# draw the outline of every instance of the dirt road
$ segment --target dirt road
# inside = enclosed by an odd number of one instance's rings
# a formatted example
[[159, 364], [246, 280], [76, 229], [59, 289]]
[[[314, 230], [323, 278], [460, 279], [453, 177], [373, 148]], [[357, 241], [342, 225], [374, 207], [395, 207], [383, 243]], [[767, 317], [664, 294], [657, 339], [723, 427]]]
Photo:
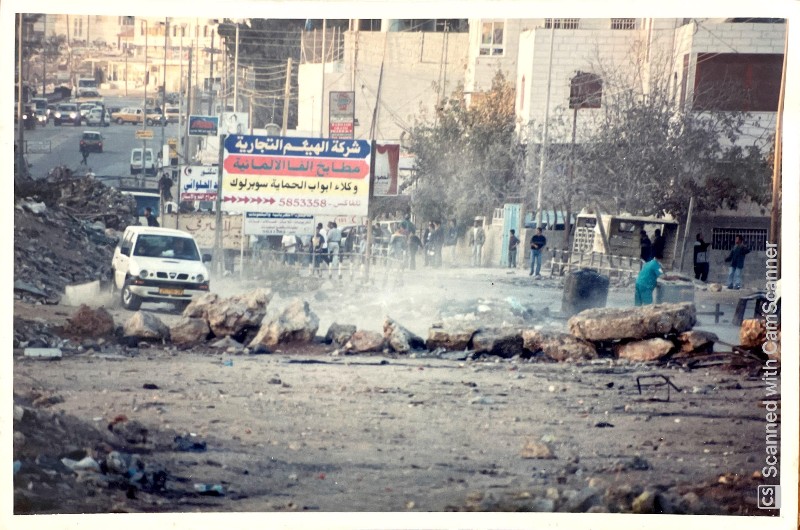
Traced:
[[[15, 510], [39, 513], [130, 511], [257, 511], [418, 511], [483, 510], [729, 513], [756, 514], [754, 473], [761, 467], [764, 421], [762, 381], [719, 368], [692, 371], [606, 359], [581, 363], [548, 363], [514, 359], [442, 360], [434, 357], [385, 355], [333, 356], [331, 346], [318, 344], [260, 355], [233, 355], [201, 347], [182, 352], [168, 345], [145, 348], [89, 347], [52, 362], [24, 358], [15, 350], [14, 381], [15, 402], [26, 407], [27, 418], [14, 424], [26, 440], [14, 453], [23, 466], [15, 479]], [[105, 432], [120, 415], [147, 428], [147, 439], [122, 448], [166, 469], [168, 477], [162, 493], [133, 492], [88, 480], [81, 474], [60, 487], [24, 474], [44, 448], [31, 443], [60, 416], [81, 422], [81, 440], [51, 440], [54, 458], [103, 445], [92, 431]], [[455, 299], [516, 296], [530, 304], [529, 296], [555, 306], [560, 297], [557, 285], [521, 293], [522, 278], [516, 276], [495, 292], [479, 294], [483, 285], [499, 285], [484, 274], [466, 274], [408, 292], [447, 293]], [[439, 312], [441, 299], [410, 303], [397, 292], [362, 294], [375, 306], [361, 305], [359, 328], [385, 316], [376, 309], [386, 300], [415, 332]], [[333, 320], [356, 321], [347, 304], [360, 304], [346, 288], [306, 294], [323, 321], [321, 335]], [[17, 306], [15, 316], [64, 322], [72, 308]], [[652, 386], [638, 393], [636, 377], [666, 375], [681, 391]], [[173, 437], [189, 433], [207, 444], [203, 452], [176, 451]], [[194, 486], [200, 483], [223, 486], [224, 496], [199, 495]], [[65, 502], [44, 503], [50, 486]], [[610, 300], [627, 298], [626, 292], [613, 292]], [[115, 321], [122, 323], [126, 312], [115, 310]]]

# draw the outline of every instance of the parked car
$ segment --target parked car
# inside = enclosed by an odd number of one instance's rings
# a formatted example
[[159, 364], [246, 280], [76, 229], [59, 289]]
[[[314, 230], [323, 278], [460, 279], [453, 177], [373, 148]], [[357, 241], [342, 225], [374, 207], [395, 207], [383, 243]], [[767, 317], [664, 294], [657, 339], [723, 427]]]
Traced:
[[81, 116], [77, 105], [72, 103], [63, 103], [59, 104], [54, 115], [54, 125], [59, 126], [63, 123], [71, 123], [74, 125], [81, 125]]
[[152, 109], [148, 108], [146, 111], [146, 122], [148, 126], [157, 125], [155, 124], [162, 125], [167, 123], [167, 119], [166, 115], [162, 112], [160, 108], [156, 108]]
[[180, 109], [177, 107], [166, 107], [165, 111], [165, 115], [168, 123], [179, 123], [180, 119]]
[[82, 120], [86, 118], [87, 114], [95, 107], [95, 103], [81, 103], [78, 108], [81, 116]]
[[145, 159], [143, 160], [142, 148], [135, 148], [131, 150], [130, 167], [130, 171], [132, 175], [142, 173], [156, 175], [155, 160], [152, 148], [146, 148]]
[[79, 150], [85, 149], [89, 152], [103, 153], [103, 137], [98, 131], [83, 131], [79, 146]]
[[141, 124], [144, 116], [144, 112], [141, 108], [127, 107], [111, 115], [112, 120], [119, 124], [129, 123], [136, 124]]
[[139, 309], [142, 302], [172, 302], [180, 312], [192, 299], [209, 291], [209, 273], [204, 263], [211, 260], [211, 254], [201, 254], [197, 244], [191, 234], [179, 230], [156, 227], [140, 226], [128, 226], [112, 257], [113, 288], [120, 293], [121, 302], [126, 309], [134, 311]]
[[94, 107], [86, 116], [84, 119], [87, 125], [90, 125], [106, 127], [110, 125], [111, 119], [109, 112], [102, 107]]

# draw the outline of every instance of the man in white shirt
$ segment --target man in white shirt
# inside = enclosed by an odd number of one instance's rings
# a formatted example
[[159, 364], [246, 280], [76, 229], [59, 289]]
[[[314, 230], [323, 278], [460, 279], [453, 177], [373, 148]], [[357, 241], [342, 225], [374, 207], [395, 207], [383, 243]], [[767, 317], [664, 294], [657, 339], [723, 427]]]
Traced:
[[281, 244], [284, 254], [284, 263], [288, 265], [294, 265], [297, 251], [296, 244], [296, 240], [294, 235], [290, 234], [284, 234], [282, 237]]
[[328, 245], [328, 251], [331, 262], [331, 269], [329, 269], [329, 278], [332, 274], [332, 270], [333, 268], [337, 269], [339, 278], [341, 279], [341, 269], [339, 265], [340, 250], [341, 244], [341, 231], [339, 230], [336, 222], [332, 221], [328, 223], [328, 228], [326, 240]]

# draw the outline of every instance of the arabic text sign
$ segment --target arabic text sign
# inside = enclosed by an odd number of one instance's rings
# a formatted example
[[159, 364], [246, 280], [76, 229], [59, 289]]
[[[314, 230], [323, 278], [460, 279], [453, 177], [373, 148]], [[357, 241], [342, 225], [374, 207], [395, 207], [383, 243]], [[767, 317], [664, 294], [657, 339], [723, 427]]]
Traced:
[[222, 201], [224, 210], [240, 212], [267, 211], [272, 213], [319, 214], [321, 209], [332, 215], [366, 215], [369, 190], [370, 143], [364, 140], [338, 140], [334, 139], [236, 135], [227, 137], [224, 146]]
[[[178, 222], [178, 229], [190, 233], [195, 239], [200, 249], [214, 249], [216, 218], [214, 213], [181, 213]], [[242, 229], [242, 215], [223, 215], [222, 222], [223, 249], [240, 249], [242, 241], [241, 235]], [[175, 226], [175, 214], [164, 214], [164, 226]]]
[[218, 136], [219, 120], [218, 116], [206, 116], [190, 115], [188, 123], [188, 132], [190, 136]]
[[245, 235], [253, 235], [264, 236], [269, 235], [302, 234], [310, 234], [314, 232], [314, 216], [308, 215], [281, 213], [251, 212], [245, 213], [244, 228]]
[[218, 185], [218, 168], [214, 166], [183, 166], [181, 169], [180, 188], [179, 192], [181, 201], [205, 201], [216, 200]]

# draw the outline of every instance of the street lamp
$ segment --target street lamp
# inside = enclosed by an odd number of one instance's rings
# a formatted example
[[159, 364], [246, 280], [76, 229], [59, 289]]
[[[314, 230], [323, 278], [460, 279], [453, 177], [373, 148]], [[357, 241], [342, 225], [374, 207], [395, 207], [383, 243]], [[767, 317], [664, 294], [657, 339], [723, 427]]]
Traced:
[[162, 169], [167, 165], [169, 154], [169, 150], [164, 154], [165, 132], [165, 121], [162, 117], [165, 115], [166, 105], [166, 62], [168, 42], [169, 24], [169, 19], [167, 16], [163, 24], [164, 30], [164, 52], [163, 61], [162, 86], [161, 125], [161, 129]]

